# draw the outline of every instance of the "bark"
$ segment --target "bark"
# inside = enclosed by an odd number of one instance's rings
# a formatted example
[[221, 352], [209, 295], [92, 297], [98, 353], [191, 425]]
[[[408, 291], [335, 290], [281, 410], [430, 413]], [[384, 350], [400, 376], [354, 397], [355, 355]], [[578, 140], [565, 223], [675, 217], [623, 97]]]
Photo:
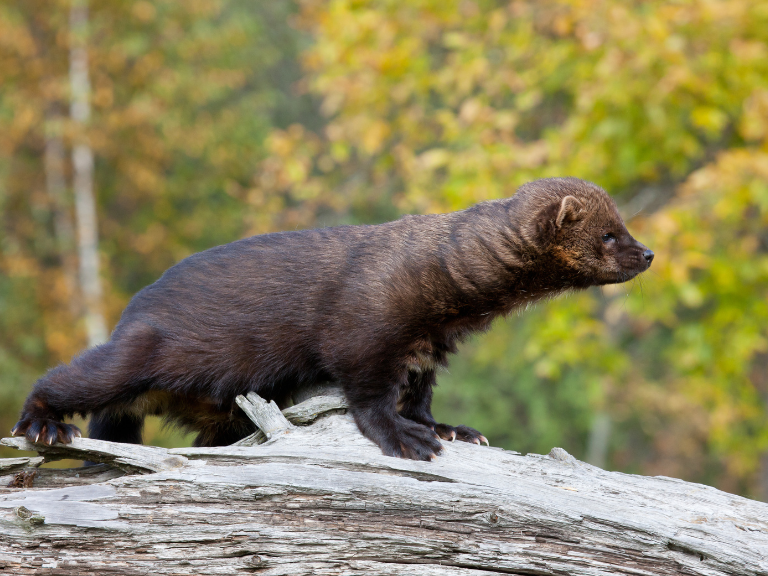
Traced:
[[62, 118], [55, 105], [51, 105], [46, 112], [45, 125], [45, 140], [44, 161], [46, 188], [47, 194], [52, 208], [54, 231], [65, 283], [67, 294], [65, 298], [70, 304], [70, 310], [73, 316], [79, 316], [80, 309], [76, 295], [78, 284], [78, 276], [75, 252], [75, 235], [71, 212], [71, 204], [68, 200], [65, 170], [65, 149], [61, 134]]
[[[609, 472], [578, 461], [557, 447], [547, 456], [529, 455], [457, 442], [444, 444], [445, 453], [432, 463], [389, 458], [360, 434], [338, 395], [308, 401], [283, 412], [291, 424], [272, 428], [271, 438], [261, 445], [170, 449], [78, 439], [69, 446], [37, 447], [46, 459], [73, 457], [109, 463], [85, 469], [38, 469], [31, 488], [0, 488], [0, 565], [11, 574], [215, 574], [256, 573], [268, 575], [338, 574], [447, 575], [495, 574], [646, 575], [768, 575], [768, 505], [702, 486], [664, 477], [646, 477]], [[33, 467], [18, 473], [19, 458], [0, 470], [4, 480], [29, 484]], [[2, 444], [24, 449], [34, 448], [20, 437], [2, 440]], [[253, 401], [256, 411], [269, 404]]]
[[79, 128], [72, 152], [76, 223], [78, 233], [79, 275], [83, 298], [85, 321], [89, 347], [105, 342], [108, 336], [106, 325], [102, 310], [102, 291], [99, 268], [96, 205], [93, 182], [94, 162], [93, 152], [85, 132], [90, 118], [90, 85], [86, 37], [88, 18], [88, 5], [86, 0], [72, 0], [70, 15], [70, 82], [71, 98], [70, 115]]

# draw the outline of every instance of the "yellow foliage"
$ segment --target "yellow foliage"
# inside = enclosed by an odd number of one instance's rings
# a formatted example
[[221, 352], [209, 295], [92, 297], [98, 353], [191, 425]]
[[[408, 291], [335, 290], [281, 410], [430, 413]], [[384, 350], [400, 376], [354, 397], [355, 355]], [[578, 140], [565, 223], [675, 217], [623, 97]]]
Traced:
[[[537, 177], [571, 175], [596, 181], [625, 201], [651, 193], [656, 210], [633, 219], [629, 227], [658, 254], [651, 271], [629, 288], [608, 289], [549, 306], [528, 339], [523, 354], [540, 380], [563, 379], [569, 370], [603, 386], [595, 405], [612, 402], [619, 413], [660, 410], [672, 426], [689, 411], [696, 411], [696, 426], [678, 428], [691, 436], [680, 444], [705, 441], [727, 468], [724, 485], [748, 484], [768, 443], [768, 382], [754, 379], [755, 370], [768, 371], [763, 353], [768, 335], [768, 95], [768, 11], [765, 3], [748, 0], [626, 3], [615, 0], [520, 0], [501, 7], [492, 2], [448, 3], [425, 0], [397, 4], [380, 0], [304, 0], [299, 21], [315, 40], [304, 55], [310, 89], [322, 99], [328, 124], [297, 157], [296, 146], [275, 150], [265, 165], [280, 173], [299, 159], [306, 171], [293, 173], [293, 179], [264, 182], [263, 195], [294, 195], [307, 185], [317, 193], [314, 208], [333, 205], [332, 196], [343, 194], [345, 207], [381, 201], [378, 190], [390, 190], [390, 201], [400, 212], [456, 210], [481, 200], [511, 195], [520, 183]], [[672, 449], [658, 436], [664, 427], [649, 426], [660, 454]], [[632, 410], [618, 400], [622, 389], [639, 404]], [[502, 357], [484, 354], [485, 364], [502, 366]]]
[[[280, 75], [264, 75], [281, 51], [255, 44], [263, 35], [251, 12], [225, 0], [178, 2], [94, 3], [99, 30], [90, 47], [94, 120], [87, 133], [96, 153], [109, 315], [116, 320], [128, 296], [185, 254], [240, 234], [344, 222], [378, 221], [406, 212], [458, 210], [479, 201], [511, 195], [524, 182], [540, 177], [569, 175], [596, 181], [627, 207], [630, 230], [658, 254], [650, 271], [632, 284], [571, 296], [498, 326], [473, 353], [481, 372], [515, 384], [531, 408], [530, 425], [543, 434], [547, 386], [556, 382], [560, 400], [588, 414], [606, 410], [626, 429], [645, 435], [648, 455], [641, 458], [626, 446], [614, 448], [614, 464], [653, 473], [697, 474], [730, 489], [754, 492], [759, 459], [768, 449], [768, 82], [768, 4], [762, 0], [713, 0], [625, 2], [618, 0], [537, 0], [449, 2], [434, 0], [301, 0], [293, 22], [312, 39], [300, 59], [305, 73], [296, 87], [318, 101], [321, 117], [285, 118], [264, 138], [268, 120], [281, 96], [252, 89]], [[66, 118], [68, 33], [60, 26], [69, 3], [30, 0], [0, 5], [0, 180], [5, 223], [0, 250], [0, 306], [12, 295], [24, 304], [3, 308], [6, 331], [24, 336], [0, 341], [0, 363], [14, 354], [39, 367], [71, 356], [83, 342], [51, 230], [52, 202], [46, 197], [41, 160], [47, 122], [60, 132], [66, 146], [77, 136]], [[510, 428], [505, 390], [489, 406], [505, 430]], [[465, 398], [482, 396], [485, 384], [468, 384]], [[704, 469], [713, 460], [726, 471], [707, 476]], [[573, 415], [567, 426], [587, 426]]]

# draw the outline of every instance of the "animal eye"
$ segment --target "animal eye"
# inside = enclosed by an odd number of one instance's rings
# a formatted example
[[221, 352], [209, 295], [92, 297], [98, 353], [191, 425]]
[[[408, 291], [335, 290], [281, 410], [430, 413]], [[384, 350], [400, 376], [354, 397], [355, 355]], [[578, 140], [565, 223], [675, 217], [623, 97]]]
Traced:
[[607, 233], [602, 236], [602, 242], [607, 243], [611, 241], [616, 239], [615, 235], [612, 233]]

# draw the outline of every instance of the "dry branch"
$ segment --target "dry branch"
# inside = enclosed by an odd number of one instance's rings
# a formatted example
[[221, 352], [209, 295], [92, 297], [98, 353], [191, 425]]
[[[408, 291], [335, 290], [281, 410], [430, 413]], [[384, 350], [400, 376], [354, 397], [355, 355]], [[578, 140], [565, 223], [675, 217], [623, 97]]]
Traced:
[[[68, 447], [38, 448], [47, 460], [58, 457], [95, 459], [121, 466], [64, 472], [41, 468], [33, 489], [3, 489], [0, 495], [0, 567], [13, 574], [215, 574], [256, 573], [268, 575], [337, 574], [447, 575], [530, 574], [616, 575], [768, 575], [768, 505], [664, 476], [653, 478], [608, 472], [580, 462], [559, 448], [547, 456], [529, 455], [461, 443], [444, 443], [446, 453], [431, 464], [387, 457], [359, 433], [350, 416], [333, 413], [342, 410], [337, 396], [327, 414], [308, 426], [284, 426], [262, 445], [169, 450], [80, 439]], [[305, 405], [283, 411], [296, 422], [312, 409]], [[2, 444], [28, 448], [19, 438], [2, 440]], [[6, 482], [12, 475], [0, 468]]]

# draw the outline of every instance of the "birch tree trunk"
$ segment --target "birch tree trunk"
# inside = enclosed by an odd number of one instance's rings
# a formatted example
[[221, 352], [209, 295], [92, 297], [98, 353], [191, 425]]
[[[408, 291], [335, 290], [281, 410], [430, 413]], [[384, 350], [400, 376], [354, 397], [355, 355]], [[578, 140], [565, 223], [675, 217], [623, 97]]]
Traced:
[[79, 272], [84, 308], [85, 321], [89, 347], [106, 341], [108, 334], [102, 308], [102, 290], [99, 272], [99, 263], [96, 206], [93, 182], [94, 156], [86, 134], [86, 128], [90, 118], [90, 83], [88, 69], [87, 42], [88, 8], [87, 0], [72, 0], [70, 12], [70, 63], [71, 117], [79, 127], [72, 153], [76, 222], [78, 234]]
[[586, 461], [591, 464], [600, 468], [605, 467], [608, 457], [609, 443], [611, 431], [611, 422], [610, 415], [606, 412], [601, 410], [597, 412], [593, 418], [587, 448]]
[[75, 234], [73, 221], [71, 213], [71, 204], [68, 200], [65, 170], [65, 149], [61, 134], [62, 118], [56, 106], [51, 104], [46, 112], [45, 123], [45, 138], [44, 161], [46, 189], [53, 214], [54, 231], [67, 292], [65, 299], [70, 303], [70, 311], [76, 318], [81, 312], [79, 304], [77, 260], [75, 254]]
[[[263, 423], [263, 430], [229, 447], [166, 449], [76, 438], [69, 446], [37, 447], [46, 459], [73, 457], [109, 463], [85, 469], [36, 469], [43, 457], [0, 460], [0, 475], [15, 488], [0, 488], [0, 568], [11, 574], [257, 574], [280, 576], [363, 574], [441, 576], [508, 574], [598, 576], [620, 575], [761, 576], [768, 574], [768, 505], [672, 478], [639, 476], [608, 472], [578, 461], [557, 447], [547, 455], [527, 455], [459, 442], [444, 442], [444, 454], [431, 463], [384, 457], [378, 448], [362, 436], [336, 396], [313, 397], [285, 411], [250, 395], [237, 401], [253, 419]], [[23, 438], [5, 438], [2, 445], [34, 450]]]

